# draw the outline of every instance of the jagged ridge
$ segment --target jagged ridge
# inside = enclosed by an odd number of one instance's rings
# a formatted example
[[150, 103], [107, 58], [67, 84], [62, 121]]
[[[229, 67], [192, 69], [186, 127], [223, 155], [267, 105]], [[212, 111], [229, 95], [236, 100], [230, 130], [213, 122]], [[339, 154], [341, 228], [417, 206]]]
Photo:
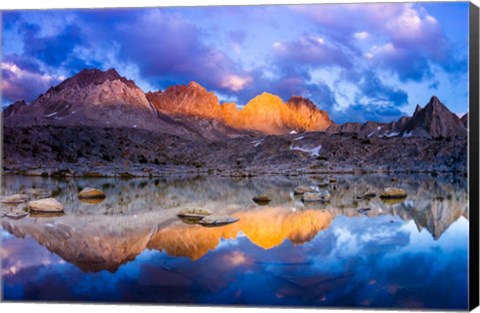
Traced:
[[321, 110], [309, 99], [294, 95], [285, 103], [277, 96], [268, 93], [264, 93], [254, 98], [242, 109], [238, 109], [235, 103], [220, 103], [216, 95], [195, 82], [184, 85], [173, 85], [162, 91], [144, 93], [133, 81], [119, 75], [115, 68], [104, 71], [96, 69], [85, 69], [52, 88], [28, 105], [23, 101], [17, 101], [3, 111], [5, 125], [14, 127], [19, 126], [49, 125], [140, 128], [158, 132], [184, 136], [184, 135], [209, 139], [225, 138], [247, 134], [251, 131], [266, 134], [282, 135], [294, 131], [298, 132], [325, 131], [329, 133], [353, 133], [365, 137], [380, 137], [411, 136], [433, 138], [450, 138], [466, 135], [466, 115], [461, 119], [451, 112], [434, 95], [424, 109], [418, 105], [413, 117], [402, 117], [397, 122], [388, 123], [368, 122], [362, 125], [358, 123], [334, 124], [326, 112]]

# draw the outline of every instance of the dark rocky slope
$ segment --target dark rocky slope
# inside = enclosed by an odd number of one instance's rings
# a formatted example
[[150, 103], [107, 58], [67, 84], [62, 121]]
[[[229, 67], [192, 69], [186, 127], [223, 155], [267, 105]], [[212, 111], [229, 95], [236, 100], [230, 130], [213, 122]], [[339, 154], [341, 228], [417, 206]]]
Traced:
[[297, 173], [409, 171], [466, 172], [467, 148], [466, 137], [456, 139], [444, 138], [434, 140], [427, 138], [408, 137], [362, 138], [354, 134], [330, 134], [315, 132], [277, 136], [245, 136], [218, 141], [202, 141], [136, 129], [45, 126], [37, 126], [28, 128], [8, 127], [4, 128], [4, 170], [25, 174], [94, 175], [161, 175], [174, 172], [207, 172], [237, 176], [254, 175], [265, 173], [293, 174]]

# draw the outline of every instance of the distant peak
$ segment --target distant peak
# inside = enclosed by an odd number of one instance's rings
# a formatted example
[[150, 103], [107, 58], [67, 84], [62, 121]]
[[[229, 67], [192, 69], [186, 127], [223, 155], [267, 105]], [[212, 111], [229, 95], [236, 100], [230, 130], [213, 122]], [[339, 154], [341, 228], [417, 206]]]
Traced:
[[421, 111], [422, 109], [422, 107], [418, 104], [417, 103], [414, 113], [414, 115]]

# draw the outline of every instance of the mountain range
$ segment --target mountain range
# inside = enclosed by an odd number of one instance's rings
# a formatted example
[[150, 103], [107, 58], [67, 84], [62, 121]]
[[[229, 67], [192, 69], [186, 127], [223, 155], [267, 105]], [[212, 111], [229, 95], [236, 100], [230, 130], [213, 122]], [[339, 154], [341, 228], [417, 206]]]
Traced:
[[467, 115], [460, 118], [451, 112], [437, 97], [433, 96], [425, 107], [417, 107], [412, 117], [403, 117], [391, 123], [376, 122], [335, 124], [325, 111], [320, 110], [311, 100], [295, 95], [285, 102], [277, 96], [266, 93], [258, 95], [240, 109], [233, 103], [220, 103], [218, 97], [197, 83], [171, 86], [162, 91], [145, 93], [132, 81], [120, 76], [114, 69], [103, 71], [93, 69], [83, 71], [52, 88], [28, 105], [25, 101], [17, 101], [3, 110], [3, 171], [29, 175], [128, 176], [161, 176], [167, 173], [213, 173], [238, 177], [266, 174], [298, 174], [374, 172], [465, 172], [467, 168]]
[[299, 96], [293, 96], [285, 103], [280, 97], [267, 93], [263, 93], [250, 100], [242, 109], [238, 109], [235, 103], [221, 103], [216, 95], [195, 82], [191, 82], [187, 85], [177, 85], [171, 86], [162, 91], [144, 93], [133, 81], [121, 76], [113, 69], [102, 71], [95, 69], [85, 69], [74, 76], [53, 87], [29, 104], [24, 101], [17, 101], [6, 108], [3, 112], [4, 124], [8, 126], [39, 126], [43, 125], [136, 128], [180, 136], [192, 136], [213, 140], [252, 134], [283, 135], [289, 133], [323, 131], [330, 133], [356, 133], [363, 137], [399, 137], [452, 138], [459, 136], [466, 136], [466, 115], [460, 118], [451, 112], [434, 95], [423, 109], [418, 105], [412, 117], [402, 117], [397, 121], [389, 123], [368, 122], [364, 124], [356, 123], [335, 124], [330, 118], [327, 112], [319, 109], [310, 99]]

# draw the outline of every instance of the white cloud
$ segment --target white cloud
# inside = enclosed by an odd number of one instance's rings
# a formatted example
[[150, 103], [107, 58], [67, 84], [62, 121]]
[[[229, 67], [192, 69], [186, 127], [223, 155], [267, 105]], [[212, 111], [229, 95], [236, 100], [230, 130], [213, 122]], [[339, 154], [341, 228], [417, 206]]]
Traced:
[[231, 74], [233, 75], [228, 75], [224, 77], [221, 83], [222, 88], [227, 88], [235, 92], [241, 91], [242, 90], [253, 81], [253, 78], [249, 76], [244, 77]]
[[356, 38], [358, 40], [364, 40], [368, 38], [370, 36], [368, 32], [362, 31], [363, 32], [358, 32], [354, 34], [354, 38]]

